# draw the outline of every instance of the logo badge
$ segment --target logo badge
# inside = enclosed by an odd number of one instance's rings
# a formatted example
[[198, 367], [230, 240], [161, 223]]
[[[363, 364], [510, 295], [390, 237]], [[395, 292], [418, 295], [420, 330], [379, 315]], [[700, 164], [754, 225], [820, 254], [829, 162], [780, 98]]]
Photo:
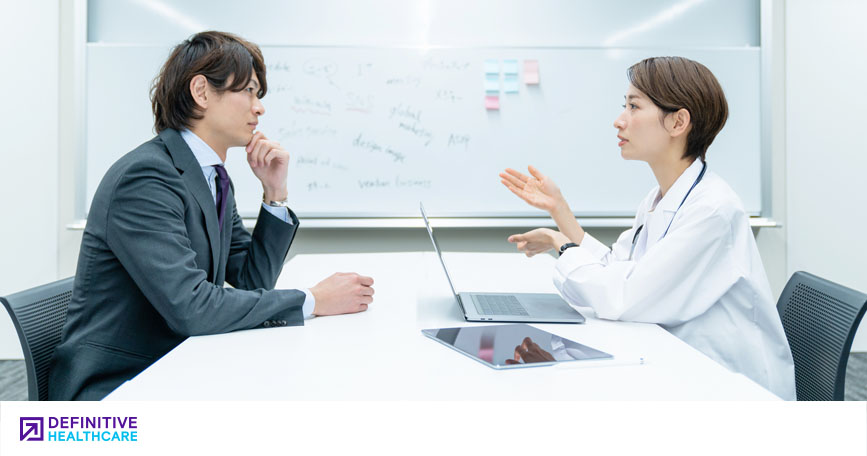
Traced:
[[44, 441], [44, 436], [43, 432], [44, 424], [44, 417], [20, 417], [20, 441]]

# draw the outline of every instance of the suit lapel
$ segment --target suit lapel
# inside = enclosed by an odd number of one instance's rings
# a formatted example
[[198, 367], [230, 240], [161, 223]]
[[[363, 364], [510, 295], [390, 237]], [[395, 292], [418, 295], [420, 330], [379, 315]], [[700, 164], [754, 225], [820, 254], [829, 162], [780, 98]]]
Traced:
[[201, 171], [201, 167], [190, 149], [178, 132], [172, 129], [167, 129], [159, 134], [166, 145], [175, 165], [182, 173], [182, 177], [187, 186], [203, 213], [211, 252], [211, 279], [215, 281], [220, 263], [221, 240], [216, 208], [207, 183]]

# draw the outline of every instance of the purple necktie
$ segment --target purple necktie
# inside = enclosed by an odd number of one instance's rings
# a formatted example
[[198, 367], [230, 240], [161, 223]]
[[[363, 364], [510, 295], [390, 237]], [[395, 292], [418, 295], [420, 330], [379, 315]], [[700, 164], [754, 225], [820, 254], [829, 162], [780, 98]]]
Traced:
[[216, 204], [220, 231], [222, 230], [224, 217], [228, 200], [227, 196], [229, 188], [229, 177], [223, 165], [214, 165], [214, 168], [217, 174], [217, 184], [218, 184], [216, 196]]

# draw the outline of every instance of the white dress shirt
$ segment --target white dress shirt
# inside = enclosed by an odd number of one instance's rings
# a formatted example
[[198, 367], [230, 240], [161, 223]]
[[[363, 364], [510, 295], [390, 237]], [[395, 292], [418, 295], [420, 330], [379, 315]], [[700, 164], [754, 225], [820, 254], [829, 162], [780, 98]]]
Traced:
[[[592, 307], [599, 318], [629, 321], [655, 323], [734, 372], [742, 373], [783, 399], [796, 399], [793, 359], [746, 214], [737, 195], [721, 178], [708, 169], [681, 207], [677, 208], [701, 172], [702, 160], [696, 160], [660, 199], [658, 187], [652, 190], [639, 206], [633, 228], [622, 233], [611, 249], [586, 233], [580, 247], [568, 248], [556, 263], [553, 281], [563, 297], [573, 306]], [[636, 229], [642, 225], [632, 257], [633, 239]], [[671, 221], [669, 232], [664, 234]]]
[[[194, 133], [188, 129], [184, 129], [180, 131], [181, 136], [192, 151], [201, 168], [216, 206], [216, 174], [215, 165], [224, 165], [221, 159], [211, 147]], [[313, 310], [315, 307], [315, 299], [309, 289], [302, 289], [306, 296], [302, 309], [303, 315], [305, 319], [311, 319]], [[289, 224], [293, 223], [287, 208], [281, 207], [274, 207], [263, 203], [263, 207], [271, 214]]]

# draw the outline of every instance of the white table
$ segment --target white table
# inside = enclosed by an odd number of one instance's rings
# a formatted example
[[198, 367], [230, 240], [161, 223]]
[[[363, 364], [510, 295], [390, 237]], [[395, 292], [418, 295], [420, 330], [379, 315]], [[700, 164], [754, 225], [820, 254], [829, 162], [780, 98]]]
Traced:
[[[590, 309], [583, 310], [588, 322], [582, 325], [547, 324], [535, 326], [623, 358], [646, 357], [647, 364], [598, 367], [565, 367], [576, 364], [497, 371], [421, 335], [421, 329], [479, 324], [465, 322], [434, 253], [299, 255], [285, 265], [277, 288], [309, 287], [333, 272], [353, 271], [374, 277], [375, 301], [365, 313], [312, 319], [305, 326], [262, 329], [190, 338], [133, 379], [125, 383], [107, 397], [111, 400], [165, 399], [344, 400], [503, 400], [593, 400], [597, 399], [636, 400], [705, 399], [776, 400], [776, 396], [740, 374], [734, 374], [656, 325], [598, 320]], [[529, 259], [520, 254], [453, 253], [444, 255], [458, 291], [554, 292], [551, 276], [554, 259], [546, 254]]]

